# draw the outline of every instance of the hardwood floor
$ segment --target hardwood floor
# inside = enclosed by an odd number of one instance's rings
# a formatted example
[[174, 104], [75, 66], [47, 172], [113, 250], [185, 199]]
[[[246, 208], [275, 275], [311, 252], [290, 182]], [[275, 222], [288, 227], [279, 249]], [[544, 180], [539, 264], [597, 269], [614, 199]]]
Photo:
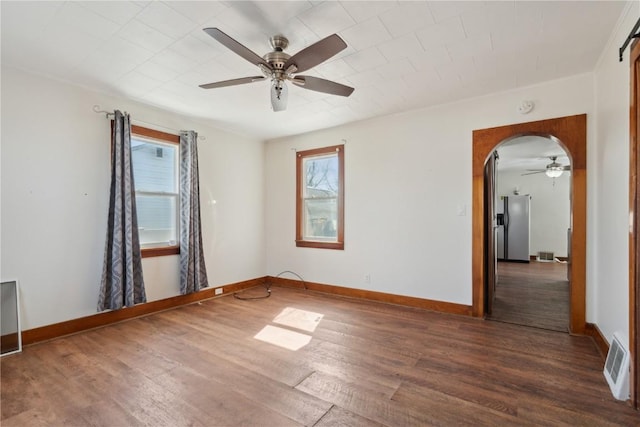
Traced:
[[564, 332], [568, 332], [569, 320], [569, 284], [567, 278], [567, 264], [552, 262], [541, 262], [533, 261], [529, 263], [498, 262], [496, 290], [492, 313], [488, 318], [494, 320], [528, 326]]
[[[640, 415], [626, 403], [614, 400], [602, 375], [603, 362], [591, 338], [496, 322], [324, 295], [315, 292], [275, 287], [267, 300], [241, 301], [228, 296], [32, 346], [1, 360], [1, 426], [262, 426], [449, 426], [454, 425], [495, 426], [546, 425], [631, 426], [640, 424]], [[312, 337], [307, 345], [295, 351], [253, 338], [266, 326], [277, 327]], [[303, 310], [301, 318], [318, 326], [294, 328], [273, 321], [287, 307]], [[283, 341], [284, 333], [273, 337]]]

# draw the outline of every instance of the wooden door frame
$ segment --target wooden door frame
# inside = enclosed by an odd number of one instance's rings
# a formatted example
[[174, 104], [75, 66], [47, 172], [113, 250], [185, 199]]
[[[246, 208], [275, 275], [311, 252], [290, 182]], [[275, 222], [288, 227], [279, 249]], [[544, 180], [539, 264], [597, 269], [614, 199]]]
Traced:
[[571, 160], [571, 249], [571, 258], [569, 266], [570, 282], [570, 310], [569, 333], [582, 335], [586, 333], [586, 209], [587, 185], [586, 128], [587, 115], [578, 115], [477, 130], [473, 130], [472, 203], [472, 312], [475, 317], [485, 317], [485, 282], [484, 269], [486, 252], [484, 245], [485, 240], [484, 231], [485, 216], [484, 211], [484, 168], [488, 157], [499, 144], [513, 138], [530, 135], [545, 137], [555, 140], [564, 148]]
[[629, 328], [630, 364], [630, 397], [632, 406], [636, 409], [640, 409], [640, 276], [640, 222], [638, 216], [640, 212], [640, 167], [639, 163], [640, 149], [640, 120], [638, 120], [640, 95], [640, 71], [636, 65], [640, 57], [640, 43], [636, 39], [631, 46], [630, 61], [630, 158], [629, 181], [629, 213], [631, 222], [629, 229]]

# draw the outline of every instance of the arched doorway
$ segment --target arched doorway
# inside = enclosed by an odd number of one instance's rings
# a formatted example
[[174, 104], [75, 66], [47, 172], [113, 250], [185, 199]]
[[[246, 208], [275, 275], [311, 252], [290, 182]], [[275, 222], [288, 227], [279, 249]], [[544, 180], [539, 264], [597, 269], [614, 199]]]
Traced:
[[485, 290], [486, 239], [485, 226], [486, 219], [485, 204], [485, 164], [491, 154], [501, 142], [520, 136], [533, 135], [552, 138], [562, 144], [571, 159], [572, 170], [571, 179], [571, 258], [569, 267], [570, 273], [570, 317], [569, 328], [571, 333], [584, 335], [586, 324], [586, 203], [586, 114], [478, 130], [473, 131], [473, 167], [472, 171], [473, 183], [472, 193], [473, 217], [472, 263], [473, 311], [474, 316], [483, 317], [486, 311]]
[[[510, 139], [499, 144], [496, 148], [495, 173], [485, 179], [485, 188], [494, 193], [494, 205], [487, 207], [487, 233], [495, 235], [495, 263], [491, 263], [491, 251], [487, 251], [489, 266], [493, 265], [495, 270], [495, 280], [486, 279], [487, 291], [485, 314], [486, 319], [556, 331], [567, 332], [569, 323], [569, 287], [567, 258], [570, 254], [568, 250], [568, 230], [570, 226], [570, 194], [571, 178], [570, 159], [559, 142], [550, 138], [529, 135]], [[558, 164], [561, 170], [548, 170], [549, 164]]]

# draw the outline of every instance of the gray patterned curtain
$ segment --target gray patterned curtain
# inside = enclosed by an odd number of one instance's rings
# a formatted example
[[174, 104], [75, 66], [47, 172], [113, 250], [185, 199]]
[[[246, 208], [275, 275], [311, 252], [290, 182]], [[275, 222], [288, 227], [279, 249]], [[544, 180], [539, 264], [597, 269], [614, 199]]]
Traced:
[[193, 131], [181, 131], [180, 136], [180, 267], [180, 289], [182, 294], [186, 294], [196, 292], [203, 288], [208, 286], [208, 282], [204, 260], [201, 230], [199, 188], [199, 180], [197, 150], [197, 133]]
[[107, 237], [100, 293], [98, 304], [98, 310], [113, 310], [139, 303], [146, 302], [146, 297], [143, 280], [136, 210], [132, 162], [131, 157], [131, 125], [129, 115], [115, 110], [112, 127], [111, 168], [111, 182]]

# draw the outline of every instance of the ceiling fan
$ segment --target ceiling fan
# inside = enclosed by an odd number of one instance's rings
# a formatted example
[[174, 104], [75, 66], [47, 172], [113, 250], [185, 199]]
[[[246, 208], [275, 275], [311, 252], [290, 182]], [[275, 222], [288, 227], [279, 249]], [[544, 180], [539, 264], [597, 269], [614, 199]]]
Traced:
[[564, 171], [568, 171], [571, 169], [569, 165], [562, 165], [556, 162], [557, 156], [550, 156], [551, 164], [546, 165], [545, 169], [528, 169], [528, 173], [521, 174], [522, 176], [527, 175], [535, 174], [544, 172], [548, 177], [555, 178], [561, 176]]
[[281, 35], [275, 35], [268, 40], [274, 50], [261, 57], [217, 28], [205, 28], [204, 31], [223, 45], [249, 62], [259, 67], [263, 75], [239, 78], [200, 85], [201, 88], [209, 89], [251, 83], [268, 79], [272, 81], [271, 92], [271, 103], [274, 111], [281, 111], [286, 110], [288, 90], [285, 81], [289, 81], [298, 86], [310, 90], [347, 97], [353, 92], [354, 88], [317, 77], [293, 74], [297, 72], [304, 72], [329, 59], [347, 47], [346, 43], [336, 34], [331, 35], [309, 46], [292, 56], [284, 52], [289, 43], [288, 39]]

